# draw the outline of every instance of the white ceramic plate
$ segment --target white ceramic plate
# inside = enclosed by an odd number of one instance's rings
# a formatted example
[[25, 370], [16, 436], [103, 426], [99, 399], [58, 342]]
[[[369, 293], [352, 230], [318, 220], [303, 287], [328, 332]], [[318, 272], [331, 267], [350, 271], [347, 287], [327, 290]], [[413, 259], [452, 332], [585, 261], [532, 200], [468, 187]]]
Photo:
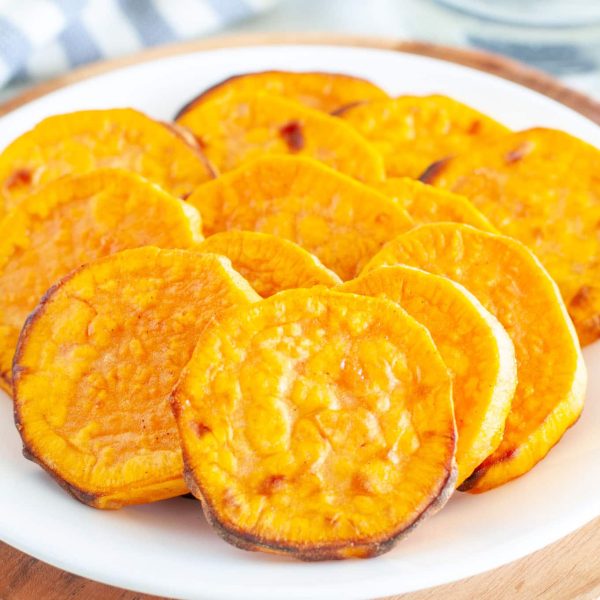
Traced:
[[[100, 581], [143, 592], [179, 598], [266, 600], [270, 599], [325, 598], [363, 599], [416, 590], [473, 575], [519, 558], [554, 541], [600, 515], [600, 403], [595, 402], [600, 394], [600, 343], [585, 350], [590, 379], [587, 406], [579, 422], [541, 464], [528, 475], [501, 488], [479, 496], [457, 493], [442, 512], [427, 521], [390, 553], [375, 559], [310, 564], [238, 550], [226, 544], [207, 527], [197, 501], [178, 499], [112, 512], [92, 510], [69, 497], [38, 467], [21, 457], [20, 441], [13, 424], [11, 403], [0, 397], [0, 538], [25, 552], [61, 568]], [[0, 119], [0, 147], [47, 115], [85, 108], [133, 106], [161, 119], [170, 119], [181, 105], [208, 85], [235, 73], [265, 69], [328, 70], [365, 76], [395, 94], [441, 92], [467, 102], [515, 128], [537, 125], [558, 126], [600, 147], [600, 129], [566, 107], [519, 86], [476, 71], [432, 59], [388, 51], [332, 47], [281, 46], [240, 48], [186, 54], [125, 68], [62, 89], [33, 102]]]

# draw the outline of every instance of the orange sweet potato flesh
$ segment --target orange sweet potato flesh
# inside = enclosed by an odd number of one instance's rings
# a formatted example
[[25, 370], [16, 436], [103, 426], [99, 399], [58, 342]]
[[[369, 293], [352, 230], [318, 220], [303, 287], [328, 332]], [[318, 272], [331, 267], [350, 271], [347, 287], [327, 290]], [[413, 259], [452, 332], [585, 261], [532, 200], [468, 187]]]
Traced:
[[266, 154], [277, 154], [306, 156], [322, 161], [337, 170], [365, 182], [381, 181], [384, 177], [383, 159], [373, 147], [349, 125], [341, 120], [288, 99], [263, 93], [235, 93], [223, 99], [202, 103], [184, 113], [177, 122], [194, 133], [207, 157], [218, 172], [226, 172], [245, 162]]
[[489, 140], [510, 132], [507, 128], [491, 118], [468, 106], [445, 96], [434, 95], [422, 97], [409, 96], [366, 102], [343, 110], [337, 114], [365, 137], [384, 156], [386, 173], [390, 177], [407, 177], [418, 178], [431, 163], [459, 153], [468, 152], [472, 149], [484, 146]]
[[517, 371], [514, 347], [505, 329], [464, 287], [449, 279], [407, 266], [380, 267], [337, 288], [342, 291], [386, 298], [399, 304], [414, 318], [428, 329], [444, 361], [452, 375], [454, 405], [458, 436], [456, 456], [458, 470], [457, 485], [461, 484], [500, 444], [517, 382]]
[[105, 509], [163, 499], [187, 493], [182, 474], [183, 466], [175, 422], [167, 399], [203, 328], [226, 308], [260, 299], [223, 257], [182, 250], [145, 247], [117, 253], [79, 268], [55, 285], [28, 319], [20, 338], [13, 369], [16, 425], [23, 439], [25, 455], [40, 464], [72, 495], [86, 504]]
[[295, 100], [311, 108], [330, 113], [344, 106], [362, 101], [388, 98], [387, 94], [380, 88], [367, 80], [345, 74], [320, 72], [265, 71], [236, 75], [220, 82], [206, 90], [190, 102], [178, 113], [177, 118], [207, 101], [228, 99], [232, 95], [238, 93], [248, 93], [265, 92]]
[[483, 230], [498, 233], [497, 229], [489, 221], [468, 199], [463, 196], [449, 192], [407, 177], [401, 178], [389, 178], [376, 185], [377, 189], [392, 199], [405, 209], [417, 225], [433, 222], [454, 222], [467, 224]]
[[132, 109], [111, 109], [82, 111], [49, 117], [15, 140], [0, 155], [0, 215], [16, 206], [22, 199], [45, 184], [67, 174], [85, 173], [101, 167], [122, 168], [136, 172], [156, 183], [177, 197], [185, 197], [198, 185], [211, 178], [212, 174], [198, 147], [191, 146], [179, 132]]
[[585, 367], [574, 329], [555, 283], [532, 253], [521, 243], [509, 237], [487, 233], [466, 225], [441, 223], [420, 226], [388, 243], [365, 268], [367, 272], [380, 266], [402, 264], [417, 267], [435, 274], [446, 276], [464, 285], [502, 324], [512, 339], [516, 353], [518, 382], [501, 444], [495, 452], [482, 463], [460, 489], [480, 492], [496, 487], [528, 471], [546, 455], [578, 417], [583, 407], [587, 379]]
[[414, 524], [446, 501], [454, 485], [455, 431], [449, 374], [427, 331], [391, 301], [313, 288], [286, 291], [242, 310], [233, 308], [217, 325], [206, 329], [171, 398], [182, 442], [186, 479], [192, 493], [200, 499], [208, 519], [228, 542], [245, 549], [287, 554], [307, 560], [374, 556], [390, 549]]
[[343, 279], [350, 279], [356, 275], [364, 263], [379, 250], [384, 243], [413, 226], [412, 220], [402, 208], [380, 193], [313, 160], [298, 157], [268, 156], [256, 160], [199, 187], [187, 200], [202, 213], [204, 230], [207, 236], [223, 231], [234, 230], [260, 231], [291, 240], [319, 258], [324, 265], [335, 272]]
[[433, 185], [466, 195], [490, 220], [502, 232], [518, 239], [532, 249], [558, 284], [582, 344], [588, 344], [600, 338], [600, 242], [597, 236], [600, 217], [600, 150], [563, 132], [538, 128], [511, 134], [431, 169], [427, 178]]
[[10, 393], [12, 360], [19, 334], [27, 316], [35, 307], [46, 290], [56, 281], [81, 265], [117, 251], [151, 244], [160, 247], [189, 248], [196, 246], [202, 239], [200, 217], [196, 209], [163, 191], [137, 175], [122, 170], [102, 169], [85, 175], [69, 176], [52, 182], [23, 201], [0, 222], [0, 387]]
[[223, 255], [230, 259], [234, 268], [247, 280], [259, 295], [265, 298], [286, 289], [305, 288], [321, 285], [330, 287], [338, 285], [342, 282], [334, 272], [328, 269], [314, 256], [293, 242], [273, 235], [250, 231], [225, 231], [211, 236], [198, 246], [198, 250]]

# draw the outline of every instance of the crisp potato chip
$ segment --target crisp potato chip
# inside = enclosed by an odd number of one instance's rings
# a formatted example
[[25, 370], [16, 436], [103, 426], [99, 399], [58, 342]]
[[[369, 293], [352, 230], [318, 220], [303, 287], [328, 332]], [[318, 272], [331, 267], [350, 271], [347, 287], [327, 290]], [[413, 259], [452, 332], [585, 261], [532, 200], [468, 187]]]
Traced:
[[424, 515], [444, 504], [454, 486], [455, 469], [454, 460], [455, 435], [450, 376], [426, 329], [389, 300], [318, 289], [284, 291], [254, 305], [230, 311], [215, 327], [206, 328], [171, 398], [182, 442], [188, 488], [201, 500], [207, 517], [225, 539], [241, 548], [291, 554], [307, 560], [373, 556], [386, 551]]
[[512, 134], [431, 169], [426, 178], [435, 185], [465, 195], [485, 214], [500, 231], [521, 241], [532, 249], [558, 284], [582, 344], [591, 343], [600, 337], [600, 240], [597, 235], [600, 217], [600, 151], [593, 147], [563, 132], [539, 128]]
[[409, 96], [366, 102], [341, 111], [337, 114], [365, 137], [384, 156], [386, 173], [391, 177], [406, 177], [418, 178], [431, 163], [450, 156], [484, 146], [488, 141], [509, 131], [506, 127], [472, 108], [445, 96], [433, 95], [421, 97]]
[[384, 243], [413, 226], [412, 220], [402, 208], [380, 193], [313, 160], [298, 157], [268, 156], [247, 164], [200, 187], [187, 200], [202, 213], [204, 230], [207, 236], [223, 231], [232, 230], [260, 231], [291, 240], [319, 258], [323, 264], [346, 280], [354, 277], [365, 262], [375, 254]]
[[413, 219], [416, 224], [423, 224], [433, 222], [454, 222], [468, 224], [483, 230], [497, 233], [496, 229], [482, 213], [465, 197], [445, 191], [412, 179], [405, 177], [403, 178], [389, 178], [376, 185], [377, 189], [392, 199], [405, 209]]
[[235, 93], [223, 99], [202, 103], [186, 112], [178, 119], [178, 123], [190, 129], [196, 136], [205, 154], [218, 171], [228, 171], [247, 161], [268, 154], [290, 154], [312, 157], [325, 163], [339, 171], [366, 182], [381, 181], [384, 176], [383, 160], [373, 147], [350, 126], [336, 118], [281, 97], [265, 94]]
[[60, 278], [82, 264], [121, 250], [151, 244], [162, 247], [190, 248], [202, 241], [200, 215], [193, 207], [170, 195], [135, 174], [120, 170], [103, 169], [82, 175], [70, 176], [54, 181], [26, 199], [0, 222], [0, 386], [10, 393], [12, 359], [20, 331], [26, 318], [49, 287]]
[[458, 471], [457, 485], [461, 484], [500, 444], [517, 382], [517, 371], [514, 347], [509, 336], [497, 319], [487, 311], [475, 297], [459, 284], [449, 279], [407, 266], [394, 266], [375, 269], [337, 288], [342, 291], [387, 298], [399, 304], [414, 318], [428, 329], [453, 379], [453, 396], [458, 436], [456, 456]]
[[103, 167], [124, 168], [135, 172], [160, 185], [175, 196], [185, 197], [199, 184], [213, 177], [198, 146], [192, 146], [179, 132], [132, 109], [111, 109], [82, 111], [49, 117], [15, 140], [0, 155], [0, 215], [16, 206], [22, 199], [45, 184], [67, 174], [81, 174]]
[[586, 385], [586, 370], [573, 327], [555, 284], [532, 253], [521, 243], [506, 236], [490, 234], [461, 224], [441, 223], [420, 226], [388, 243], [368, 264], [365, 272], [386, 265], [405, 264], [448, 277], [464, 285], [503, 325], [512, 339], [517, 357], [518, 383], [502, 441], [497, 450], [478, 467], [462, 488], [480, 492], [500, 485], [526, 472], [542, 459], [563, 434], [577, 419], [582, 409]]
[[229, 99], [233, 94], [265, 92], [295, 100], [311, 108], [327, 112], [332, 112], [345, 105], [367, 100], [388, 98], [387, 94], [380, 88], [367, 80], [345, 74], [318, 72], [265, 71], [238, 75], [228, 78], [207, 89], [182, 108], [176, 117], [179, 118], [206, 101]]
[[291, 241], [273, 235], [250, 231], [226, 231], [207, 238], [198, 248], [201, 251], [224, 255], [231, 260], [233, 266], [252, 286], [264, 299], [278, 292], [288, 289], [311, 287], [316, 285], [335, 286], [341, 283], [340, 278], [320, 262], [318, 258]]
[[64, 488], [80, 501], [98, 508], [117, 508], [123, 505], [154, 501], [186, 493], [180, 444], [167, 397], [192, 353], [200, 332], [224, 309], [253, 302], [260, 298], [222, 256], [146, 247], [117, 253], [76, 270], [53, 287], [27, 321], [20, 338], [13, 369], [16, 423], [23, 440], [25, 454], [53, 475]]

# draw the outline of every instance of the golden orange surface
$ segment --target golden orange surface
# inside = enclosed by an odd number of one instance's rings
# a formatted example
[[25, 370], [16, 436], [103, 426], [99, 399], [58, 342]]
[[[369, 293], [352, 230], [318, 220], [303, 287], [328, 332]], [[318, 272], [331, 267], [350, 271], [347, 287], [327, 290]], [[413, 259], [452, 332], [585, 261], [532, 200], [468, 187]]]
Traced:
[[328, 269], [314, 256], [296, 244], [283, 238], [268, 234], [250, 231], [226, 231], [211, 236], [198, 246], [198, 250], [223, 255], [230, 259], [234, 268], [248, 281], [258, 294], [265, 298], [283, 290], [298, 288], [308, 288], [316, 285], [335, 286], [341, 283], [340, 278], [332, 271]]
[[434, 162], [459, 153], [468, 152], [472, 149], [485, 146], [489, 140], [509, 132], [507, 128], [493, 119], [466, 105], [445, 96], [433, 95], [429, 96], [402, 96], [391, 99], [374, 100], [353, 106], [338, 113], [340, 117], [373, 144], [376, 150], [384, 157], [386, 173], [389, 177], [408, 177], [417, 178]]
[[483, 230], [497, 233], [497, 230], [483, 214], [466, 198], [407, 177], [401, 178], [389, 178], [375, 186], [378, 190], [394, 200], [408, 212], [416, 224], [423, 224], [433, 222], [454, 222], [468, 224]]
[[202, 502], [207, 517], [228, 541], [243, 548], [290, 554], [309, 560], [372, 556], [388, 550], [398, 538], [427, 513], [443, 504], [454, 486], [455, 431], [450, 376], [426, 329], [390, 301], [317, 288], [286, 291], [251, 306], [231, 310], [218, 324], [203, 331], [193, 356], [171, 396], [181, 438], [188, 486]]
[[201, 330], [227, 307], [250, 304], [260, 298], [223, 257], [182, 250], [163, 250], [149, 246], [117, 253], [80, 268], [55, 286], [29, 318], [20, 337], [13, 370], [15, 417], [24, 445], [24, 452], [54, 476], [76, 498], [97, 508], [113, 508], [176, 496], [186, 492], [180, 446], [168, 396], [181, 371], [189, 359]]
[[397, 303], [429, 331], [441, 356], [452, 375], [454, 405], [458, 436], [456, 456], [458, 470], [457, 485], [461, 484], [500, 444], [517, 382], [517, 369], [514, 348], [509, 336], [497, 319], [486, 310], [476, 298], [461, 285], [449, 279], [407, 266], [392, 266], [378, 268], [344, 284], [337, 290], [377, 297], [383, 297]]
[[600, 221], [600, 150], [561, 131], [538, 128], [511, 134], [445, 163], [430, 173], [429, 180], [432, 184], [467, 196], [501, 232], [520, 240], [532, 249], [558, 284], [582, 344], [591, 343], [600, 337], [600, 240], [598, 232]]
[[575, 332], [556, 285], [533, 254], [523, 244], [506, 236], [490, 234], [462, 224], [441, 223], [420, 226], [388, 243], [366, 266], [366, 273], [380, 266], [402, 264], [417, 267], [432, 273], [445, 276], [463, 285], [500, 321], [510, 336], [516, 351], [518, 383], [501, 444], [496, 451], [481, 464], [463, 485], [463, 489], [479, 492], [498, 486], [530, 470], [559, 440], [567, 429], [576, 421], [583, 407], [586, 384], [586, 370]]
[[227, 99], [234, 94], [265, 92], [295, 100], [311, 108], [330, 113], [346, 105], [366, 100], [387, 98], [388, 96], [381, 88], [364, 79], [344, 74], [320, 72], [265, 71], [236, 75], [216, 84], [203, 92], [186, 105], [178, 114], [178, 118], [206, 101]]
[[373, 147], [349, 125], [339, 119], [286, 98], [262, 93], [234, 93], [222, 99], [202, 103], [192, 108], [177, 119], [178, 123], [193, 132], [207, 157], [219, 173], [229, 171], [243, 163], [267, 154], [307, 156], [321, 161], [339, 171], [366, 182], [375, 182], [384, 179], [383, 159]]
[[19, 334], [27, 316], [35, 307], [48, 288], [72, 270], [88, 262], [121, 250], [152, 244], [161, 247], [190, 248], [202, 241], [200, 215], [193, 207], [168, 194], [137, 175], [121, 170], [103, 169], [82, 175], [65, 177], [50, 183], [39, 191], [25, 199], [0, 222], [0, 387], [10, 393], [12, 360]]
[[413, 222], [404, 209], [382, 194], [311, 159], [285, 156], [267, 156], [256, 160], [199, 187], [187, 200], [202, 213], [204, 231], [207, 236], [223, 231], [234, 230], [260, 231], [291, 240], [319, 258], [324, 265], [335, 272], [343, 279], [350, 279], [358, 273], [363, 264], [375, 254], [385, 242], [412, 227]]
[[85, 173], [104, 167], [123, 168], [137, 173], [160, 185], [167, 191], [178, 197], [185, 197], [199, 184], [213, 177], [198, 148], [190, 145], [182, 135], [168, 126], [130, 108], [82, 111], [48, 117], [15, 140], [0, 155], [0, 216], [17, 205], [25, 197], [47, 183], [65, 175]]

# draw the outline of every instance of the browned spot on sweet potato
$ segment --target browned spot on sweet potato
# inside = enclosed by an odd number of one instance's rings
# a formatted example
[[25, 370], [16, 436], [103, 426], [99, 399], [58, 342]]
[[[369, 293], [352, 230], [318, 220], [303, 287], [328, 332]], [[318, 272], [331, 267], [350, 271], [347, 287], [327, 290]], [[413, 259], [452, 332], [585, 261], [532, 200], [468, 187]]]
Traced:
[[208, 433], [212, 432], [212, 429], [205, 424], [201, 422], [195, 422], [191, 423], [192, 428], [198, 437], [202, 437]]
[[23, 185], [29, 185], [32, 180], [32, 172], [28, 169], [19, 168], [15, 170], [10, 177], [6, 180], [6, 188], [10, 190], [16, 187]]
[[476, 135], [480, 132], [482, 125], [482, 124], [480, 120], [474, 120], [468, 130], [469, 135]]
[[572, 307], [581, 307], [587, 304], [589, 300], [590, 294], [590, 287], [586, 285], [582, 285], [579, 289], [568, 304]]
[[445, 166], [448, 159], [443, 159], [433, 163], [423, 172], [419, 178], [423, 183], [428, 183], [436, 177], [439, 173], [443, 171]]
[[297, 121], [291, 121], [280, 128], [280, 134], [292, 152], [299, 152], [304, 146], [304, 137], [301, 124]]
[[270, 495], [283, 487], [285, 479], [284, 475], [273, 475], [266, 478], [262, 483], [259, 490], [259, 493], [265, 495]]
[[533, 150], [534, 146], [530, 142], [526, 142], [521, 144], [514, 149], [510, 151], [505, 154], [505, 162], [508, 164], [512, 164], [518, 162], [526, 156]]

